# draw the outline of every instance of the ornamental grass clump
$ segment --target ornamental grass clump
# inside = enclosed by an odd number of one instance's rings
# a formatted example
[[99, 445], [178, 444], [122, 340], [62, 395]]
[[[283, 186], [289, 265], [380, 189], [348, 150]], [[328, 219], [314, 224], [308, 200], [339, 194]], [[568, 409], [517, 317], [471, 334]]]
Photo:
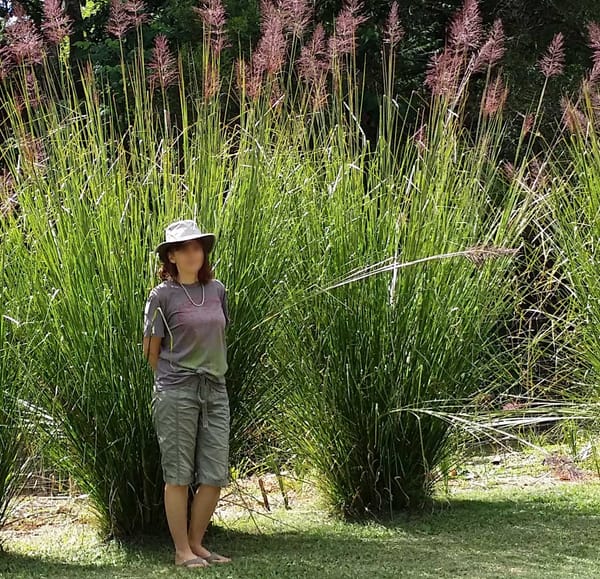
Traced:
[[[355, 109], [338, 93], [342, 107], [332, 109], [336, 122], [311, 135], [311, 149], [304, 148], [302, 168], [289, 186], [304, 191], [292, 223], [301, 223], [294, 243], [298, 250], [287, 279], [290, 297], [283, 313], [274, 355], [282, 380], [283, 417], [278, 423], [283, 439], [316, 470], [318, 482], [333, 510], [349, 518], [386, 515], [402, 508], [423, 506], [453, 455], [457, 437], [484, 431], [474, 414], [477, 398], [503, 385], [497, 355], [503, 351], [502, 324], [510, 315], [520, 293], [516, 265], [524, 228], [529, 221], [534, 201], [514, 182], [507, 182], [502, 173], [500, 151], [506, 129], [501, 117], [504, 98], [483, 108], [475, 136], [463, 125], [469, 76], [475, 74], [479, 53], [486, 45], [486, 72], [496, 64], [499, 39], [493, 52], [483, 39], [474, 2], [468, 2], [452, 23], [453, 34], [445, 51], [446, 67], [435, 57], [427, 80], [434, 92], [429, 109], [422, 112], [423, 124], [412, 138], [406, 138], [406, 128], [389, 94], [381, 108], [380, 134], [374, 146], [367, 142], [354, 120], [360, 117], [359, 99], [354, 99]], [[387, 72], [392, 75], [395, 55], [388, 47]], [[500, 37], [497, 24], [490, 34]], [[387, 24], [396, 22], [393, 11]]]
[[[121, 69], [131, 109], [121, 110], [89, 64], [80, 70], [80, 87], [67, 67], [55, 78], [54, 60], [45, 60], [36, 67], [15, 64], [1, 88], [8, 137], [1, 158], [14, 194], [7, 199], [7, 210], [16, 216], [7, 227], [22, 236], [23, 267], [32, 297], [32, 327], [44, 337], [28, 362], [38, 384], [31, 401], [48, 414], [62, 434], [50, 440], [47, 451], [89, 496], [105, 536], [126, 536], [160, 527], [164, 522], [162, 480], [157, 443], [150, 414], [152, 373], [141, 353], [142, 306], [151, 287], [158, 284], [155, 248], [169, 222], [184, 216], [194, 217], [202, 228], [216, 232], [220, 242], [212, 257], [217, 276], [228, 284], [235, 326], [229, 335], [232, 420], [231, 462], [242, 474], [249, 455], [260, 463], [259, 447], [272, 412], [263, 393], [269, 391], [268, 372], [259, 361], [273, 338], [268, 330], [254, 329], [279, 300], [278, 282], [282, 280], [289, 226], [286, 207], [281, 202], [282, 180], [268, 150], [277, 124], [270, 111], [245, 111], [243, 124], [236, 130], [221, 123], [221, 103], [200, 73], [188, 92], [182, 74], [183, 50], [176, 59], [164, 38], [157, 36], [147, 64], [140, 50], [131, 63], [122, 61]], [[216, 44], [210, 41], [203, 47], [211, 52], [210, 63], [218, 67]], [[283, 140], [275, 160], [284, 158]], [[172, 110], [172, 95], [177, 95], [178, 109]], [[125, 134], [120, 131], [124, 118], [128, 125]], [[294, 171], [286, 158], [285, 171]]]

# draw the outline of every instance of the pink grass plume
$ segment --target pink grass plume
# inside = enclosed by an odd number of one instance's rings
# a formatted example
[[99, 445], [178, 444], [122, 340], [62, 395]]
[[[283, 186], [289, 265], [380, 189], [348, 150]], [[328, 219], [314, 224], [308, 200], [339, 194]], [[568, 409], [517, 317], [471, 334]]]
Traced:
[[262, 33], [253, 56], [253, 73], [256, 74], [266, 72], [271, 75], [275, 74], [283, 68], [286, 58], [287, 42], [284, 34], [283, 21], [282, 15], [275, 5], [269, 0], [262, 0], [261, 5], [261, 13], [262, 17], [261, 28]]
[[367, 17], [360, 13], [363, 8], [362, 3], [355, 0], [345, 0], [344, 4], [339, 14], [335, 19], [334, 32], [333, 36], [329, 40], [330, 55], [339, 55], [352, 53], [355, 49], [357, 28], [363, 23], [367, 21]]
[[4, 57], [6, 57], [16, 65], [41, 64], [46, 53], [46, 47], [43, 38], [34, 23], [25, 11], [21, 4], [15, 3], [13, 6], [12, 16], [6, 21], [4, 32], [5, 48]]
[[178, 78], [178, 70], [176, 60], [169, 47], [167, 39], [165, 35], [160, 34], [155, 37], [154, 42], [151, 59], [148, 66], [151, 72], [148, 76], [147, 80], [150, 86], [153, 91], [158, 85], [163, 90], [169, 86], [176, 83]]
[[490, 117], [494, 116], [503, 110], [508, 94], [508, 89], [504, 84], [500, 75], [497, 75], [487, 86], [484, 93], [483, 102], [483, 115]]
[[434, 55], [429, 62], [426, 73], [425, 81], [425, 85], [431, 90], [433, 95], [453, 97], [457, 94], [460, 81], [460, 76], [462, 68], [463, 60], [460, 54], [454, 52], [447, 48], [441, 52]]
[[476, 56], [473, 66], [473, 72], [479, 72], [484, 71], [489, 67], [495, 66], [502, 58], [505, 52], [505, 36], [501, 20], [497, 18], [493, 24], [489, 35]]
[[399, 15], [398, 2], [393, 1], [383, 30], [383, 42], [389, 45], [392, 49], [401, 41], [405, 34], [405, 32], [401, 24]]
[[64, 38], [72, 33], [72, 19], [67, 15], [63, 9], [61, 0], [44, 0], [43, 5], [43, 12], [44, 18], [41, 25], [41, 29], [48, 42], [53, 45], [59, 45]]
[[149, 16], [144, 13], [144, 3], [140, 0], [111, 0], [109, 18], [106, 25], [106, 31], [111, 34], [120, 39], [132, 28], [136, 28], [149, 20]]
[[562, 119], [563, 124], [568, 131], [572, 134], [584, 133], [588, 125], [588, 121], [586, 117], [572, 102], [568, 97], [563, 96], [560, 101], [563, 114]]
[[224, 48], [230, 47], [230, 44], [226, 37], [226, 25], [227, 19], [225, 7], [220, 0], [206, 0], [199, 6], [193, 8], [194, 12], [198, 15], [206, 30], [209, 35], [211, 47], [214, 55], [218, 57]]
[[301, 79], [309, 84], [314, 84], [320, 82], [323, 77], [327, 74], [330, 66], [330, 62], [326, 43], [325, 32], [322, 24], [320, 22], [315, 28], [309, 41], [302, 47], [300, 55], [297, 60], [298, 72]]
[[547, 50], [538, 62], [538, 66], [545, 77], [548, 78], [558, 76], [562, 74], [564, 70], [565, 53], [564, 48], [564, 35], [560, 32], [555, 34]]
[[313, 17], [313, 12], [312, 3], [307, 0], [280, 0], [280, 5], [284, 28], [297, 38], [302, 38]]
[[483, 36], [483, 31], [482, 18], [477, 0], [465, 0], [461, 8], [455, 15], [450, 24], [448, 36], [448, 43], [451, 48], [456, 51], [465, 51], [479, 47]]

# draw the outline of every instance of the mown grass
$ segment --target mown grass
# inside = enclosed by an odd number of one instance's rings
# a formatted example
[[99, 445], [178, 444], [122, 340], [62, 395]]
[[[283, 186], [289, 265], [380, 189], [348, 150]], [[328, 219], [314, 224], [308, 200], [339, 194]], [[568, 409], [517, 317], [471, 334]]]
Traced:
[[[276, 507], [267, 517], [259, 515], [221, 519], [210, 531], [206, 545], [232, 557], [233, 563], [194, 571], [175, 568], [172, 564], [172, 546], [168, 537], [139, 538], [134, 543], [102, 542], [91, 524], [72, 522], [64, 526], [50, 525], [19, 537], [15, 534], [4, 540], [6, 550], [0, 558], [0, 577], [176, 577], [198, 572], [210, 577], [354, 577], [370, 575], [377, 577], [597, 577], [600, 572], [600, 483], [597, 478], [583, 482], [565, 482], [546, 476], [545, 483], [519, 488], [519, 476], [526, 472], [540, 476], [542, 454], [530, 451], [506, 455], [499, 466], [492, 462], [493, 455], [476, 457], [452, 483], [447, 494], [440, 486], [430, 509], [420, 513], [408, 511], [385, 522], [345, 523], [327, 514], [319, 497], [293, 504], [291, 511]], [[516, 476], [513, 484], [496, 484], [505, 472]], [[468, 480], [474, 472], [479, 472], [481, 488]], [[548, 451], [560, 452], [560, 447], [546, 447]], [[481, 469], [481, 463], [487, 463], [486, 475]]]

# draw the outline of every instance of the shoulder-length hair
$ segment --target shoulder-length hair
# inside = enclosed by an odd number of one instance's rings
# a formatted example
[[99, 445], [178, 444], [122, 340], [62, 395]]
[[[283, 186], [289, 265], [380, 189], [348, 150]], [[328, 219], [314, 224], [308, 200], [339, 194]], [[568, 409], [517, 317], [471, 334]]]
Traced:
[[[185, 242], [174, 242], [164, 253], [164, 261], [162, 258], [158, 271], [158, 277], [163, 281], [168, 280], [177, 281], [178, 270], [176, 265], [168, 260], [168, 251], [172, 251], [182, 246]], [[204, 251], [204, 260], [203, 264], [199, 270], [197, 276], [197, 280], [202, 283], [206, 283], [215, 277], [214, 271], [210, 263], [209, 254], [206, 250], [206, 246], [202, 239], [195, 239], [202, 247]]]

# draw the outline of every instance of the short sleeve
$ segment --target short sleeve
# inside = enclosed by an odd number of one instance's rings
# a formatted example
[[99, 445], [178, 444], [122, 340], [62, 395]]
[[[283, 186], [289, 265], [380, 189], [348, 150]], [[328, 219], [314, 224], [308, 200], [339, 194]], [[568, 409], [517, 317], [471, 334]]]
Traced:
[[230, 321], [228, 308], [227, 293], [225, 289], [223, 290], [222, 301], [222, 307], [224, 314], [226, 322], [226, 327], [230, 325]]
[[144, 312], [144, 337], [149, 337], [154, 336], [161, 337], [165, 337], [163, 314], [162, 306], [160, 305], [159, 294], [154, 288], [150, 293], [145, 305]]

